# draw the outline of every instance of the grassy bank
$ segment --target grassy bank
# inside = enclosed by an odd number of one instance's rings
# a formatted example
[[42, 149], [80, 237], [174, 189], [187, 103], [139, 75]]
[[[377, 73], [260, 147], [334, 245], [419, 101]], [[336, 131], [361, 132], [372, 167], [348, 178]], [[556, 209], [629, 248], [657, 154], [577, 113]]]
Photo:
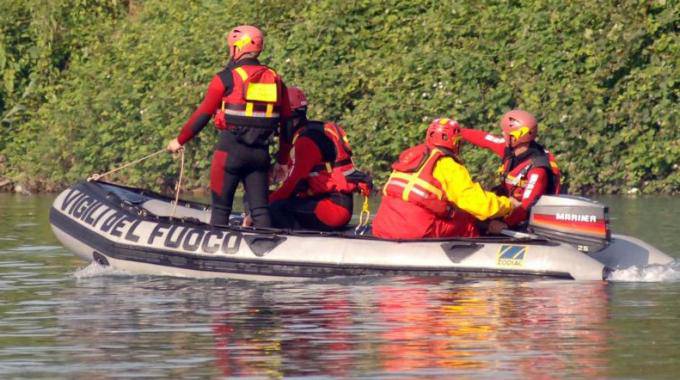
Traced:
[[[403, 1], [265, 1], [253, 3], [214, 1], [93, 1], [57, 0], [49, 2], [9, 0], [0, 4], [0, 66], [3, 74], [0, 89], [0, 111], [3, 132], [0, 136], [0, 180], [9, 188], [18, 183], [28, 190], [53, 190], [100, 171], [160, 149], [177, 132], [201, 98], [212, 75], [226, 62], [223, 34], [234, 25], [252, 22], [268, 33], [263, 61], [277, 69], [288, 83], [307, 90], [313, 117], [339, 121], [349, 132], [359, 164], [384, 179], [390, 163], [403, 148], [418, 142], [428, 121], [440, 115], [453, 116], [467, 126], [495, 131], [500, 114], [515, 106], [536, 112], [542, 125], [540, 140], [556, 154], [571, 193], [618, 193], [638, 190], [644, 193], [680, 193], [680, 134], [678, 101], [680, 70], [679, 3], [675, 1], [522, 1], [448, 2], [419, 0]], [[176, 181], [177, 166], [168, 155], [124, 171], [117, 179], [132, 185], [168, 188]], [[207, 127], [198, 139], [188, 144], [189, 188], [207, 185], [209, 158], [216, 133]], [[488, 153], [468, 148], [463, 155], [474, 176], [490, 184], [499, 161]]]

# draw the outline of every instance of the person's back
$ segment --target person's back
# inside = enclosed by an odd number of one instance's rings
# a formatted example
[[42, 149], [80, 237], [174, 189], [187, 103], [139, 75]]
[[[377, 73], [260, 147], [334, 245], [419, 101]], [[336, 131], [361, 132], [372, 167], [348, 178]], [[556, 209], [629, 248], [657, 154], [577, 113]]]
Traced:
[[271, 208], [274, 226], [281, 228], [298, 228], [328, 230], [339, 229], [347, 225], [351, 218], [353, 206], [352, 193], [361, 191], [363, 181], [353, 164], [351, 150], [345, 131], [339, 126], [330, 122], [309, 121], [306, 117], [306, 98], [300, 89], [293, 87], [288, 89], [291, 102], [292, 117], [286, 133], [282, 134], [281, 138], [288, 141], [289, 152], [282, 152], [291, 168], [289, 174], [278, 189], [270, 195]]
[[513, 204], [508, 198], [484, 191], [478, 183], [473, 182], [467, 170], [458, 158], [460, 128], [457, 122], [447, 119], [436, 119], [427, 130], [426, 143], [405, 150], [392, 166], [393, 171], [384, 188], [381, 204], [372, 226], [374, 235], [381, 238], [398, 239], [413, 239], [429, 237], [478, 236], [475, 220], [507, 215], [512, 209]]
[[200, 132], [213, 116], [217, 128], [220, 132], [211, 163], [211, 182], [212, 206], [211, 225], [227, 225], [237, 187], [240, 182], [244, 183], [246, 201], [250, 207], [250, 213], [255, 227], [271, 227], [271, 221], [267, 198], [268, 194], [270, 158], [268, 147], [271, 135], [276, 131], [289, 112], [287, 93], [282, 80], [275, 71], [256, 60], [263, 47], [263, 36], [260, 30], [251, 26], [238, 26], [228, 34], [227, 39], [231, 60], [225, 68], [213, 77], [203, 101], [184, 126], [178, 137], [168, 144], [168, 150], [173, 152], [182, 149], [183, 145]]

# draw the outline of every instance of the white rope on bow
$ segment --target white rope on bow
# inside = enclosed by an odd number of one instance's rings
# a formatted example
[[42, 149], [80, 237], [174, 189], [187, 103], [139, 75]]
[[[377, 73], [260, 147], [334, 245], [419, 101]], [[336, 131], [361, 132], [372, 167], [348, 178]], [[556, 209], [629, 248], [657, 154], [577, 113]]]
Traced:
[[95, 173], [88, 177], [87, 180], [88, 181], [98, 180], [104, 177], [121, 170], [128, 167], [136, 164], [150, 158], [162, 153], [165, 152], [165, 148], [155, 152], [133, 161], [122, 165], [106, 172], [102, 174]]

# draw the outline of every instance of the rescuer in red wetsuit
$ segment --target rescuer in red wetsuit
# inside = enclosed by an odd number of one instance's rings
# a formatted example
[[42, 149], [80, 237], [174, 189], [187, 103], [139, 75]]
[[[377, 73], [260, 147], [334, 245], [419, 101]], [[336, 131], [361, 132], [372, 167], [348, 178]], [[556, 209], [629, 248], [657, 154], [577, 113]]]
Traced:
[[214, 76], [202, 102], [183, 127], [178, 137], [169, 142], [167, 149], [172, 152], [180, 151], [183, 145], [201, 131], [212, 117], [219, 132], [219, 139], [212, 158], [210, 187], [212, 196], [211, 225], [227, 225], [238, 182], [243, 182], [246, 200], [250, 208], [250, 213], [255, 227], [271, 227], [271, 220], [268, 203], [268, 173], [270, 166], [270, 157], [268, 149], [270, 139], [290, 113], [286, 88], [280, 76], [273, 70], [259, 62], [257, 58], [263, 48], [263, 34], [257, 27], [243, 25], [235, 28], [226, 36], [231, 60], [224, 69]]
[[459, 124], [454, 120], [442, 118], [434, 120], [427, 129], [425, 143], [408, 149], [401, 153], [397, 162], [392, 165], [393, 170], [383, 190], [383, 197], [378, 211], [373, 223], [373, 234], [378, 237], [390, 239], [416, 239], [428, 237], [451, 237], [455, 236], [472, 237], [478, 236], [476, 221], [508, 215], [519, 202], [504, 196], [498, 196], [491, 192], [484, 191], [479, 184], [472, 181], [468, 172], [458, 157], [460, 134]]
[[560, 172], [554, 157], [551, 153], [535, 141], [538, 129], [537, 121], [532, 114], [522, 110], [517, 109], [508, 112], [503, 115], [500, 122], [504, 137], [497, 137], [486, 132], [472, 129], [461, 129], [461, 135], [463, 139], [477, 146], [490, 150], [502, 158], [503, 162], [499, 170], [501, 177], [500, 193], [511, 196], [521, 202], [521, 206], [516, 208], [512, 213], [501, 220], [492, 220], [489, 224], [489, 233], [498, 233], [503, 229], [509, 227], [517, 227], [527, 220], [530, 209], [542, 194], [558, 194], [560, 187]]
[[290, 171], [280, 187], [269, 196], [274, 227], [295, 229], [299, 228], [325, 230], [339, 229], [346, 226], [352, 217], [354, 192], [369, 192], [371, 186], [369, 177], [355, 168], [348, 139], [344, 130], [334, 123], [307, 120], [307, 100], [303, 91], [292, 86], [288, 91], [292, 115], [288, 125], [280, 137], [283, 141], [279, 159]]

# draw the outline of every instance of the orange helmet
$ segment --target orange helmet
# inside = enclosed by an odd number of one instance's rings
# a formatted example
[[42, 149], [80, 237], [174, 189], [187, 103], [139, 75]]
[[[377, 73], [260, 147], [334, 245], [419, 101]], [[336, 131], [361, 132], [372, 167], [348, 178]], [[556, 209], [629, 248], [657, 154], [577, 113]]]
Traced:
[[458, 147], [458, 142], [460, 138], [461, 132], [460, 126], [456, 120], [445, 118], [439, 118], [434, 120], [429, 126], [426, 133], [426, 145], [431, 148], [437, 147], [441, 147], [456, 151]]
[[536, 118], [530, 113], [520, 109], [516, 109], [508, 112], [503, 115], [500, 122], [504, 137], [507, 145], [513, 147], [517, 146], [517, 145], [535, 140], [538, 128]]
[[248, 25], [242, 25], [236, 27], [228, 33], [226, 39], [231, 57], [236, 60], [240, 58], [243, 54], [251, 52], [259, 53], [263, 50], [264, 38], [262, 31], [256, 27]]
[[287, 93], [290, 105], [290, 110], [294, 113], [298, 111], [306, 112], [308, 102], [305, 94], [301, 88], [295, 87], [287, 87]]

